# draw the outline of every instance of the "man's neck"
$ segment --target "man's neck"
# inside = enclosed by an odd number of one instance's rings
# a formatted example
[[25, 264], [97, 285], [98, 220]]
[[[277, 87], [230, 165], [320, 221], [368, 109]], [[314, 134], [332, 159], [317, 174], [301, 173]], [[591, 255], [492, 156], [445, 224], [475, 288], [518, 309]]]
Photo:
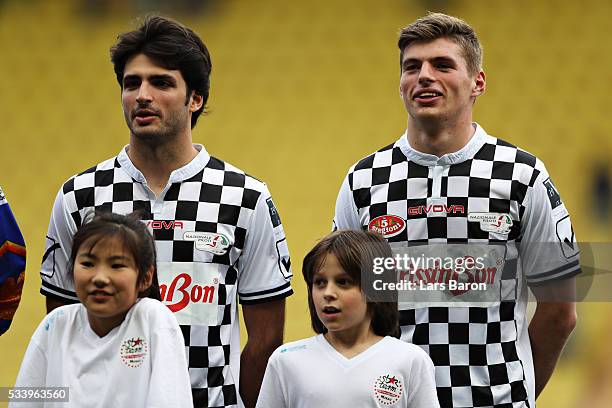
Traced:
[[418, 123], [414, 120], [409, 120], [407, 131], [408, 139], [411, 147], [420, 152], [434, 155], [438, 157], [461, 150], [469, 141], [475, 132], [475, 128], [472, 123], [471, 118], [467, 118], [469, 119], [453, 123], [440, 122], [436, 123]]
[[158, 196], [167, 185], [170, 175], [173, 171], [186, 165], [194, 159], [199, 152], [192, 144], [190, 138], [185, 140], [180, 143], [171, 143], [156, 145], [145, 143], [132, 135], [130, 141], [127, 152], [128, 156], [136, 168], [141, 171], [145, 178], [149, 187]]

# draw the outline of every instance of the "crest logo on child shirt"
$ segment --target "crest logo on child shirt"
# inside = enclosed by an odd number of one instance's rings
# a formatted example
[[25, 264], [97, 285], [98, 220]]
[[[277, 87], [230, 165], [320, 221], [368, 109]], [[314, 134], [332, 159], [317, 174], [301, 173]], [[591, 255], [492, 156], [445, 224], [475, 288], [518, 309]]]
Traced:
[[140, 366], [143, 362], [145, 358], [148, 353], [148, 345], [145, 339], [138, 337], [134, 337], [123, 341], [120, 350], [121, 361], [129, 367], [135, 368]]
[[488, 212], [475, 212], [468, 214], [468, 221], [473, 222], [479, 222], [481, 231], [505, 234], [509, 233], [513, 223], [511, 216], [508, 214]]
[[387, 375], [382, 375], [377, 378], [374, 385], [374, 393], [379, 403], [386, 405], [393, 405], [399, 401], [403, 393], [403, 384], [397, 375], [385, 374]]
[[368, 225], [368, 230], [377, 234], [381, 235], [385, 238], [389, 238], [397, 235], [401, 233], [406, 227], [406, 221], [399, 216], [391, 215], [384, 215], [372, 219]]

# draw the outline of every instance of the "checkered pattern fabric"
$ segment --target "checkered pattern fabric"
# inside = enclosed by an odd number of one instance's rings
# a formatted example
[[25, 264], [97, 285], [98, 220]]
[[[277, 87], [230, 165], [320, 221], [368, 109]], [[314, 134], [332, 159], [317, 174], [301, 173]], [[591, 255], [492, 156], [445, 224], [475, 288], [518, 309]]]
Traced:
[[[533, 371], [525, 318], [526, 284], [531, 276], [546, 275], [545, 271], [523, 272], [519, 256], [529, 251], [520, 243], [528, 231], [535, 228], [535, 223], [527, 221], [529, 209], [540, 196], [532, 191], [546, 173], [545, 168], [536, 157], [510, 144], [486, 134], [478, 125], [475, 135], [462, 150], [439, 158], [412, 150], [405, 135], [398, 141], [363, 159], [351, 168], [338, 197], [334, 225], [336, 229], [359, 228], [367, 229], [373, 219], [387, 215], [401, 218], [407, 225], [400, 233], [386, 237], [390, 243], [403, 243], [408, 246], [439, 243], [488, 243], [506, 246], [506, 264], [500, 280], [501, 302], [489, 307], [468, 306], [462, 307], [430, 307], [400, 311], [400, 323], [403, 340], [419, 345], [428, 352], [436, 367], [436, 382], [441, 407], [518, 407], [533, 406]], [[469, 213], [509, 214], [513, 222], [509, 232], [485, 231], [478, 222], [468, 221]], [[579, 272], [578, 260], [560, 259], [553, 278], [566, 278]], [[431, 211], [433, 205], [443, 209], [461, 207], [461, 211]], [[551, 235], [539, 238], [540, 242], [557, 240]]]
[[[175, 313], [185, 339], [195, 407], [238, 407], [239, 328], [236, 299], [245, 305], [282, 298], [291, 295], [289, 260], [279, 215], [268, 210], [272, 202], [265, 185], [232, 166], [209, 155], [202, 147], [200, 154], [188, 165], [172, 173], [168, 187], [157, 197], [147, 186], [143, 175], [133, 166], [124, 150], [116, 157], [106, 161], [68, 180], [59, 194], [49, 230], [47, 258], [43, 263], [41, 293], [70, 300], [74, 295], [72, 283], [66, 273], [65, 263], [71, 240], [61, 234], [62, 230], [75, 230], [93, 209], [124, 214], [139, 210], [152, 231], [156, 241], [159, 280], [163, 302]], [[67, 220], [64, 226], [56, 213], [62, 209]], [[259, 253], [249, 247], [249, 240], [256, 239]], [[210, 249], [220, 240], [226, 239], [224, 246]]]

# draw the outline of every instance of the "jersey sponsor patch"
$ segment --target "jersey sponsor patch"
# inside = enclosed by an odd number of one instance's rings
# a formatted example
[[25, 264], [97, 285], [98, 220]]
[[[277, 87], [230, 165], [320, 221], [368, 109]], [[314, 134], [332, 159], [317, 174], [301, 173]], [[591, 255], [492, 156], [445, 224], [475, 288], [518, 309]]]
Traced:
[[179, 324], [184, 325], [193, 325], [214, 326], [219, 324], [218, 291], [220, 273], [218, 264], [195, 262], [158, 262], [158, 276], [161, 300], [174, 314]]
[[368, 230], [381, 235], [385, 238], [389, 238], [397, 235], [401, 233], [406, 227], [406, 221], [402, 218], [398, 216], [392, 215], [383, 215], [372, 219], [368, 225]]
[[266, 202], [268, 206], [270, 217], [274, 228], [282, 224], [281, 223], [281, 222], [279, 214], [273, 202], [271, 197], [270, 197], [266, 199]]
[[224, 255], [232, 244], [230, 240], [226, 235], [217, 233], [207, 232], [190, 231], [183, 234], [183, 239], [189, 241], [194, 241], [195, 248], [198, 250], [211, 252], [216, 255]]
[[397, 403], [400, 399], [404, 391], [403, 384], [398, 375], [385, 374], [378, 377], [375, 382], [374, 387], [374, 393], [378, 402], [385, 405], [392, 405]]
[[41, 269], [41, 274], [50, 278], [54, 276], [56, 264], [55, 257], [55, 252], [62, 247], [60, 245], [55, 238], [46, 235], [46, 249], [43, 255]]
[[575, 241], [575, 235], [571, 223], [569, 215], [568, 215], [556, 222], [556, 234], [560, 244], [563, 253], [566, 258], [571, 258], [579, 254], [579, 250], [577, 244]]
[[142, 364], [146, 357], [148, 353], [148, 345], [145, 339], [141, 337], [137, 336], [123, 341], [120, 350], [120, 354], [122, 362], [127, 366], [133, 368], [137, 368]]
[[495, 233], [508, 234], [513, 224], [513, 221], [509, 214], [489, 212], [475, 212], [468, 214], [468, 221], [473, 222], [478, 222], [482, 231]]
[[282, 239], [276, 242], [276, 247], [278, 258], [278, 265], [280, 270], [282, 274], [285, 279], [289, 279], [293, 276], [291, 269], [291, 262], [288, 248], [287, 243], [284, 237]]
[[507, 274], [506, 280], [516, 271], [512, 268], [505, 270], [507, 245], [489, 244], [475, 244], [432, 243], [410, 247], [392, 246], [398, 274], [396, 286], [399, 310], [406, 310], [430, 307], [488, 307], [498, 305], [501, 300], [514, 300], [513, 293], [504, 293], [501, 283], [503, 273]]
[[547, 192], [547, 195], [549, 199], [552, 209], [554, 209], [562, 204], [562, 202], [559, 194], [550, 177], [543, 182], [543, 183], [546, 188]]

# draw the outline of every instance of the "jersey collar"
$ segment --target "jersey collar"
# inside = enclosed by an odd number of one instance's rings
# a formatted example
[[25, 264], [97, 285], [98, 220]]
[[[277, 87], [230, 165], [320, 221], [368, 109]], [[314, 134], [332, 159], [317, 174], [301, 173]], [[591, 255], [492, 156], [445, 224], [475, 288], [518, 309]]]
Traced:
[[423, 166], [450, 165], [466, 161], [474, 157], [476, 153], [480, 150], [485, 143], [487, 135], [483, 128], [476, 123], [473, 123], [476, 129], [474, 134], [465, 146], [458, 151], [438, 157], [434, 155], [421, 152], [416, 150], [410, 146], [407, 136], [407, 130], [396, 143], [406, 157], [411, 161]]
[[[199, 152], [193, 160], [184, 166], [171, 172], [169, 179], [169, 183], [174, 183], [186, 180], [192, 177], [202, 170], [208, 163], [210, 159], [210, 156], [202, 144], [193, 144], [194, 148], [199, 151]], [[135, 180], [141, 183], [146, 183], [146, 179], [142, 173], [131, 161], [127, 153], [128, 144], [120, 152], [117, 157], [117, 160], [123, 169]]]

